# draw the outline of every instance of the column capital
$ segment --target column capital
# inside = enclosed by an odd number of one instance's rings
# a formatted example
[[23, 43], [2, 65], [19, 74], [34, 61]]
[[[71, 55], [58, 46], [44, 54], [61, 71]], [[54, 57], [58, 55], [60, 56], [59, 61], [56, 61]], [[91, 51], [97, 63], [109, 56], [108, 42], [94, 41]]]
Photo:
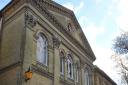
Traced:
[[59, 40], [60, 39], [54, 36], [53, 39], [53, 44], [55, 48], [59, 48], [61, 41]]

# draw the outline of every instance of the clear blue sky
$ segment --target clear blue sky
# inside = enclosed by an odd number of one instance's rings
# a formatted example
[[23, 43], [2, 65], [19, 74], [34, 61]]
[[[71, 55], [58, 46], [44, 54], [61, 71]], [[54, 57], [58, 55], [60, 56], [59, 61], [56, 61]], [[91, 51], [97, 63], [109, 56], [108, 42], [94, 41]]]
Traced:
[[[105, 71], [110, 77], [116, 81], [119, 79], [117, 75], [113, 64], [114, 64], [111, 58], [111, 56], [113, 53], [112, 49], [111, 51], [112, 44], [112, 40], [122, 31], [128, 31], [128, 4], [127, 6], [128, 1], [126, 0], [53, 0], [68, 8], [74, 11], [77, 18], [88, 40], [97, 58], [97, 59], [94, 64], [98, 65], [101, 69]], [[1, 9], [11, 0], [0, 0], [0, 9]]]
[[0, 0], [0, 11], [4, 6], [8, 5], [6, 4], [8, 3], [12, 0]]

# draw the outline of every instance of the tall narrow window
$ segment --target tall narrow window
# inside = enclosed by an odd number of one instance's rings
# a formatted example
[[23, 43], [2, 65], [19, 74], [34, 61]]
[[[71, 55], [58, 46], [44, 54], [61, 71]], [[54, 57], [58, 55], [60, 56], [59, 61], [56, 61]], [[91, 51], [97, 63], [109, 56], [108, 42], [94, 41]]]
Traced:
[[76, 82], [80, 81], [79, 80], [79, 72], [78, 65], [76, 65]]
[[63, 76], [64, 74], [64, 53], [62, 51], [60, 54], [60, 72]]
[[39, 33], [37, 41], [37, 60], [38, 62], [47, 66], [47, 40], [45, 36], [41, 33]]
[[90, 81], [89, 72], [87, 69], [85, 72], [85, 76], [84, 74], [85, 78], [85, 85], [90, 85]]
[[71, 55], [68, 55], [67, 63], [67, 67], [68, 77], [72, 79], [73, 79], [73, 61]]

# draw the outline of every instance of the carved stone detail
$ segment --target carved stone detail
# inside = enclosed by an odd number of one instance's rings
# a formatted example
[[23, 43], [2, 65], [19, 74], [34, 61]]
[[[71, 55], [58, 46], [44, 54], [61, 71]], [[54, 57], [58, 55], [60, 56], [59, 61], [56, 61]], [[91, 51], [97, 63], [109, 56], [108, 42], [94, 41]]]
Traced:
[[28, 13], [26, 13], [25, 16], [25, 25], [29, 26], [33, 28], [35, 26], [36, 26], [37, 21], [35, 17], [34, 19], [34, 16]]
[[74, 63], [75, 67], [78, 69], [80, 69], [80, 61], [79, 63], [78, 61]]
[[53, 44], [55, 48], [59, 48], [61, 42], [57, 37], [53, 37]]
[[[91, 53], [91, 55], [88, 51], [88, 49], [86, 49], [72, 36], [64, 29], [67, 29], [63, 27], [56, 19], [53, 15], [49, 13], [47, 9], [46, 10], [45, 5], [40, 4], [43, 3], [45, 3], [44, 0], [30, 0], [31, 5], [35, 7], [41, 14], [43, 14], [44, 17], [50, 21], [48, 22], [52, 22], [50, 23], [54, 24], [55, 27], [59, 30], [65, 35], [66, 35], [66, 36], [71, 42], [75, 44], [76, 47], [80, 49], [80, 51], [87, 54], [91, 60], [95, 60], [95, 56]], [[91, 56], [93, 57], [90, 57]]]
[[44, 76], [53, 80], [54, 78], [54, 77], [53, 73], [48, 72], [48, 70], [43, 69], [42, 66], [38, 65], [31, 64], [33, 65], [30, 67], [32, 67], [32, 71], [39, 73], [43, 76]]

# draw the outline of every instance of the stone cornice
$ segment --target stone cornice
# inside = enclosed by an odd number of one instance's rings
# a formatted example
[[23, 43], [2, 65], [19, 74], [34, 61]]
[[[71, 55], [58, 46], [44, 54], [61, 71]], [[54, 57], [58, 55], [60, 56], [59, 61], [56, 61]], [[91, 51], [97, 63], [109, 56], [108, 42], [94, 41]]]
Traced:
[[80, 28], [81, 30], [81, 27], [75, 16], [74, 12], [72, 10], [68, 9], [65, 7], [53, 1], [48, 2], [50, 1], [41, 0], [45, 3], [43, 5], [46, 7], [50, 10], [52, 10], [60, 13], [61, 14], [71, 18], [75, 24], [74, 24], [77, 29]]
[[0, 68], [0, 74], [2, 74], [2, 73], [14, 68], [22, 65], [23, 64], [19, 61], [17, 62], [16, 62], [10, 65], [3, 68]]
[[11, 14], [22, 5], [25, 1], [26, 0], [13, 0], [9, 3], [0, 11], [4, 17], [6, 17], [10, 15]]
[[33, 71], [42, 75], [46, 77], [51, 79], [52, 81], [54, 78], [54, 74], [44, 70], [36, 65], [31, 64], [33, 65], [31, 65], [32, 71]]
[[42, 5], [43, 5], [50, 10], [58, 12], [63, 15], [69, 17], [73, 20], [74, 25], [77, 29], [80, 28], [81, 28], [77, 20], [73, 11], [68, 9], [65, 7], [53, 1], [49, 1], [51, 2], [44, 0], [41, 1], [43, 2]]
[[102, 74], [102, 78], [103, 77], [107, 80], [113, 85], [117, 85], [106, 73], [96, 66], [94, 66], [94, 72], [98, 72], [101, 76]]
[[69, 80], [61, 79], [60, 77], [60, 82], [64, 83], [62, 84], [71, 85], [75, 85], [75, 84], [74, 80], [68, 79]]
[[71, 13], [72, 13], [74, 12], [70, 10], [59, 4], [53, 1], [49, 1], [51, 2], [43, 0], [42, 1], [44, 6], [50, 9], [51, 10], [53, 10], [59, 12], [64, 15], [69, 17]]

